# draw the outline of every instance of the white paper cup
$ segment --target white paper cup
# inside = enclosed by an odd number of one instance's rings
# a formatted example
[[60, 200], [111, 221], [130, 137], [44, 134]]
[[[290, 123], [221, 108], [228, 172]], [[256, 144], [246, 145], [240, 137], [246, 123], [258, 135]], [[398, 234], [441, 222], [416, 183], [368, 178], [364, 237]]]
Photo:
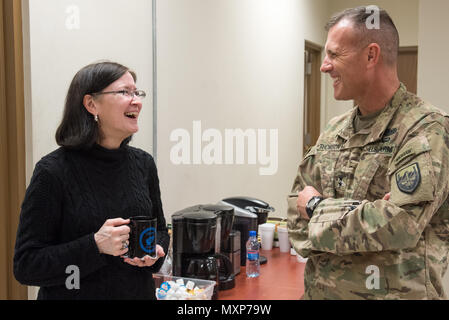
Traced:
[[262, 246], [262, 250], [272, 250], [273, 246], [274, 233], [275, 229], [275, 225], [270, 223], [267, 223], [259, 225], [261, 238]]
[[297, 261], [300, 263], [307, 263], [308, 259], [309, 258], [304, 258], [298, 254], [297, 255]]
[[290, 249], [291, 247], [288, 235], [288, 231], [286, 227], [282, 227], [280, 225], [277, 229], [279, 241], [280, 252], [290, 252]]

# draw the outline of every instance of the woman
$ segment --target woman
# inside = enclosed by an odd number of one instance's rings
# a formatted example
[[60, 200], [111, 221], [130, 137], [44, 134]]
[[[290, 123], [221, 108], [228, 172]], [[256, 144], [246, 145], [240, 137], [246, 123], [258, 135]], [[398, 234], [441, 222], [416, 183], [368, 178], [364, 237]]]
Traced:
[[[67, 94], [63, 119], [56, 133], [56, 140], [60, 148], [41, 159], [37, 164], [23, 203], [16, 243], [14, 261], [14, 273], [17, 280], [23, 284], [41, 287], [37, 299], [155, 299], [155, 291], [152, 273], [160, 269], [164, 258], [156, 260], [146, 256], [143, 260], [125, 258], [129, 236], [129, 217], [144, 215], [157, 218], [157, 257], [163, 257], [168, 248], [169, 238], [162, 209], [157, 171], [153, 157], [142, 150], [128, 146], [133, 134], [138, 131], [138, 118], [142, 108], [141, 99], [145, 97], [145, 92], [136, 89], [134, 73], [120, 64], [109, 62], [102, 62], [87, 66], [78, 72], [73, 79]], [[79, 271], [79, 285], [74, 281], [75, 271]]]

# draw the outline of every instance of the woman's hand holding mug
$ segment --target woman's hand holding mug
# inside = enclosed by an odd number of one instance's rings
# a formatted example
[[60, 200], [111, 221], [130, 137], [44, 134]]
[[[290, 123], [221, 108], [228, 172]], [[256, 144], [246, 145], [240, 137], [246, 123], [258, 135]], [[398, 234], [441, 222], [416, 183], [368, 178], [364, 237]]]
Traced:
[[95, 233], [94, 238], [100, 253], [106, 254], [114, 256], [121, 256], [128, 252], [128, 246], [127, 246], [129, 237], [130, 229], [127, 224], [131, 223], [129, 219], [125, 220], [121, 218], [107, 220], [97, 233]]

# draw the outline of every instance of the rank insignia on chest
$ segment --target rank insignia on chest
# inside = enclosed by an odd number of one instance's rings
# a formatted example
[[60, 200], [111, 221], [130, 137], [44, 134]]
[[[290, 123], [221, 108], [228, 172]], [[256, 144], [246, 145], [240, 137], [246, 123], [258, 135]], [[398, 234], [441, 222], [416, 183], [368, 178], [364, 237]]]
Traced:
[[414, 163], [401, 170], [396, 173], [396, 182], [399, 190], [405, 193], [410, 194], [414, 193], [421, 181], [421, 177], [419, 165], [418, 163]]

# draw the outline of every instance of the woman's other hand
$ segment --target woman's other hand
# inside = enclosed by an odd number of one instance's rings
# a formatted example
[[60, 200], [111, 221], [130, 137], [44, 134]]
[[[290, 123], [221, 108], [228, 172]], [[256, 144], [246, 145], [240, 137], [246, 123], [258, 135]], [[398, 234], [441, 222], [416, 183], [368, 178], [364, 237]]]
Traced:
[[154, 259], [150, 257], [147, 255], [142, 258], [137, 258], [137, 257], [133, 259], [127, 258], [126, 257], [124, 261], [129, 264], [134, 266], [143, 267], [149, 267], [153, 265], [159, 258], [165, 256], [165, 253], [163, 249], [160, 245], [156, 245], [156, 251], [157, 257]]
[[120, 256], [125, 254], [128, 250], [128, 246], [123, 245], [128, 243], [130, 228], [126, 225], [130, 223], [130, 220], [125, 220], [121, 218], [107, 220], [97, 233], [95, 233], [94, 238], [100, 253], [106, 254], [114, 256]]

